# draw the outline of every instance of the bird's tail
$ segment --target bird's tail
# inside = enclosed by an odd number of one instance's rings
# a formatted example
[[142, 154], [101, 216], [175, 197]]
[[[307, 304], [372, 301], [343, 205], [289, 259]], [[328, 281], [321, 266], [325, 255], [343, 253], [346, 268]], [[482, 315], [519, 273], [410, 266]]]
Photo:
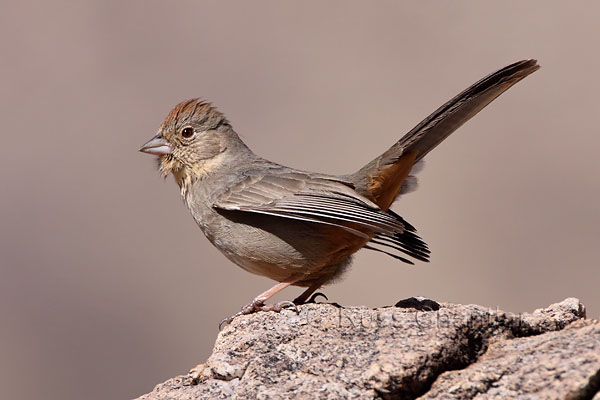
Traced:
[[377, 204], [384, 210], [388, 209], [396, 198], [407, 186], [405, 180], [416, 163], [458, 128], [513, 85], [540, 68], [536, 60], [523, 60], [505, 67], [485, 77], [462, 92], [443, 105], [416, 126], [384, 153], [370, 162], [350, 177], [358, 192], [369, 198]]

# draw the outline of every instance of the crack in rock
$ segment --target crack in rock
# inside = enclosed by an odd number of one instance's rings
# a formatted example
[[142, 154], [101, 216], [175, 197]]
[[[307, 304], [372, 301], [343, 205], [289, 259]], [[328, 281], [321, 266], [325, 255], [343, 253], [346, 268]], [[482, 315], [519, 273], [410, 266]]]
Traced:
[[517, 315], [491, 311], [478, 307], [469, 315], [466, 321], [456, 329], [456, 335], [451, 341], [456, 345], [445, 353], [432, 354], [433, 358], [440, 361], [436, 363], [426, 363], [412, 375], [404, 376], [403, 380], [397, 381], [392, 375], [389, 383], [382, 389], [376, 388], [377, 397], [389, 400], [413, 399], [422, 396], [430, 390], [431, 386], [440, 375], [446, 372], [464, 369], [477, 362], [486, 351], [490, 342], [498, 340], [509, 340], [516, 337], [529, 337], [564, 328], [569, 322], [585, 316], [585, 308], [575, 299], [570, 298], [547, 309], [537, 310], [531, 314]]
[[[460, 371], [448, 371], [440, 375], [429, 390], [420, 399], [436, 399], [442, 397], [446, 399], [499, 398], [532, 397], [554, 399], [584, 399], [591, 398], [598, 392], [600, 363], [600, 322], [582, 320], [573, 323], [562, 330], [529, 337], [522, 337], [491, 343], [487, 352], [480, 357], [477, 362]], [[493, 379], [495, 375], [502, 378]]]

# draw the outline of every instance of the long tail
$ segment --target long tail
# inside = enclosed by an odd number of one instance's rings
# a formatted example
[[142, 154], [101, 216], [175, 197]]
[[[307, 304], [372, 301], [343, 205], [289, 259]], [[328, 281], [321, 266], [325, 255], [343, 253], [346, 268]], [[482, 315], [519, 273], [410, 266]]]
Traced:
[[523, 60], [505, 67], [485, 77], [462, 92], [443, 105], [416, 126], [383, 154], [366, 165], [350, 177], [358, 192], [371, 199], [383, 209], [387, 210], [400, 192], [403, 182], [416, 162], [420, 160], [447, 137], [496, 98], [516, 83], [540, 68], [536, 60]]

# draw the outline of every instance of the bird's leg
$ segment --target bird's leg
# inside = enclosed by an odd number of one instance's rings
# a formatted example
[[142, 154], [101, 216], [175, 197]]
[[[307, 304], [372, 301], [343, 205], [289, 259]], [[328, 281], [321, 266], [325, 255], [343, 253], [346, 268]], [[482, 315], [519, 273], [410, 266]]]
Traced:
[[[320, 292], [314, 292], [318, 289], [325, 283], [326, 283], [329, 278], [328, 276], [318, 280], [309, 287], [299, 296], [293, 300], [294, 304], [298, 305], [312, 303], [316, 303], [316, 297], [322, 296], [326, 301], [330, 301], [329, 300], [326, 295]], [[340, 308], [343, 306], [335, 302], [331, 303], [326, 303], [334, 306]]]
[[[299, 296], [293, 301], [294, 304], [299, 305], [306, 303], [310, 296], [325, 283], [327, 279], [323, 278], [316, 281], [310, 286]], [[327, 297], [323, 295], [326, 299], [327, 299]], [[314, 301], [314, 298], [311, 299]]]
[[277, 284], [271, 288], [255, 297], [252, 301], [243, 307], [240, 311], [233, 315], [222, 320], [219, 325], [219, 329], [223, 329], [223, 326], [227, 325], [237, 317], [241, 315], [246, 315], [258, 311], [272, 311], [279, 312], [286, 308], [294, 308], [296, 307], [295, 303], [288, 301], [284, 301], [269, 305], [265, 305], [265, 302], [270, 298], [282, 290], [301, 279], [301, 275], [294, 275], [289, 278]]

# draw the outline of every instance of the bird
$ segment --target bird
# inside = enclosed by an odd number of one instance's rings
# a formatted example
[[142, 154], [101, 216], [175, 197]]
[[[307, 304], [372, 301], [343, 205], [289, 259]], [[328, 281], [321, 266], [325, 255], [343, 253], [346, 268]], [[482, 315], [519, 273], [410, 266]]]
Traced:
[[[339, 279], [348, 268], [355, 253], [363, 248], [384, 253], [406, 263], [413, 264], [413, 260], [428, 262], [431, 252], [412, 225], [390, 208], [398, 196], [414, 190], [416, 186], [416, 174], [423, 165], [423, 158], [442, 141], [496, 98], [515, 84], [540, 68], [535, 59], [529, 59], [513, 63], [481, 79], [441, 106], [402, 137], [386, 151], [352, 174], [334, 175], [306, 171], [284, 166], [256, 155], [240, 138], [225, 115], [210, 103], [198, 98], [184, 101], [175, 106], [162, 122], [157, 134], [141, 147], [139, 151], [157, 156], [159, 172], [164, 176], [171, 174], [179, 187], [184, 202], [207, 239], [227, 258], [248, 272], [270, 278], [278, 283], [256, 296], [238, 312], [223, 320], [221, 324], [230, 322], [238, 316], [260, 311], [278, 311], [304, 303], [320, 288]], [[292, 285], [306, 288], [296, 299], [272, 304], [266, 302], [275, 294]]]

